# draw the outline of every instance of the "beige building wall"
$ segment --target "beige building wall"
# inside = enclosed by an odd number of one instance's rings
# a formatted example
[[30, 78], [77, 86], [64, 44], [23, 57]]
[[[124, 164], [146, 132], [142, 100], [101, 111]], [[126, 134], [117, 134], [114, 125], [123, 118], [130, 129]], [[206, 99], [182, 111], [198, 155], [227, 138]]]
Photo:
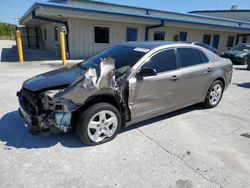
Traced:
[[179, 35], [180, 32], [187, 32], [187, 41], [192, 42], [202, 42], [203, 40], [203, 35], [206, 34], [211, 35], [211, 41], [210, 45], [212, 45], [213, 39], [213, 35], [220, 35], [220, 37], [218, 49], [221, 52], [228, 49], [227, 44], [228, 36], [234, 36], [236, 42], [236, 40], [237, 34], [232, 32], [220, 31], [203, 30], [199, 29], [194, 29], [175, 27], [166, 27], [162, 28], [158, 28], [150, 30], [149, 40], [153, 40], [154, 35], [154, 31], [164, 30], [165, 32], [165, 40], [170, 41], [174, 41], [174, 39], [175, 35]]
[[[77, 19], [68, 19], [69, 32], [69, 39], [70, 57], [74, 59], [78, 58], [81, 59], [86, 58], [104, 49], [112, 46], [118, 43], [126, 42], [127, 28], [137, 28], [137, 41], [144, 41], [145, 35], [146, 25], [140, 24], [127, 23], [123, 23], [104, 21], [93, 20]], [[203, 34], [208, 34], [212, 36], [211, 39], [211, 46], [213, 39], [213, 35], [217, 34], [220, 35], [219, 46], [218, 48], [220, 52], [228, 49], [227, 44], [228, 36], [234, 36], [236, 42], [237, 34], [232, 32], [220, 31], [216, 31], [197, 29], [183, 28], [171, 26], [166, 27], [158, 28], [149, 30], [149, 41], [153, 41], [154, 37], [154, 31], [165, 30], [165, 41], [174, 41], [175, 35], [179, 35], [180, 32], [187, 32], [187, 41], [194, 42], [203, 42]], [[47, 40], [44, 40], [45, 49], [54, 52], [60, 57], [60, 51], [58, 47], [60, 41], [55, 41], [54, 30], [55, 26], [59, 28], [59, 32], [62, 25], [58, 24], [48, 24], [43, 26], [42, 25], [43, 39], [44, 39], [44, 30], [46, 27], [47, 33]], [[105, 44], [95, 43], [94, 38], [94, 26], [104, 26], [109, 27], [110, 35], [109, 39], [110, 39], [109, 44]], [[248, 41], [250, 42], [250, 37], [248, 37]]]
[[[113, 46], [114, 44], [121, 43], [126, 41], [126, 34], [127, 28], [137, 28], [137, 39], [138, 41], [142, 41], [144, 40], [145, 32], [145, 27], [144, 25], [125, 23], [109, 22], [101, 21], [87, 20], [75, 19], [71, 19], [68, 21], [69, 29], [69, 42], [70, 52], [71, 58], [85, 58], [90, 56], [106, 48]], [[105, 26], [109, 27], [110, 35], [109, 39], [110, 39], [109, 44], [105, 44], [95, 43], [94, 38], [94, 26]]]

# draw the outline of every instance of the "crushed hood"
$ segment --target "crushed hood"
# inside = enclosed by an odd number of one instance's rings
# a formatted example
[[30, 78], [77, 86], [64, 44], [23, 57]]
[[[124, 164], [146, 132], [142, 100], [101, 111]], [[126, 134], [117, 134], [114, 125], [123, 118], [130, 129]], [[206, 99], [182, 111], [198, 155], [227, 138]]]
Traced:
[[85, 71], [83, 79], [77, 79], [63, 92], [57, 93], [59, 94], [55, 96], [57, 97], [61, 97], [69, 99], [75, 102], [76, 103], [82, 103], [89, 97], [94, 95], [98, 93], [100, 94], [104, 92], [105, 93], [106, 93], [110, 91], [111, 93], [115, 91], [115, 88], [116, 84], [114, 71], [115, 69], [115, 63], [114, 59], [110, 58], [106, 58], [101, 62], [99, 67], [97, 68], [89, 68], [89, 69]]
[[23, 83], [23, 88], [27, 89], [34, 92], [39, 91], [45, 90], [54, 89], [62, 87], [66, 87], [70, 85], [74, 80], [85, 73], [85, 70], [78, 66], [68, 66], [63, 68], [52, 71], [42, 74], [35, 76], [28, 80]]

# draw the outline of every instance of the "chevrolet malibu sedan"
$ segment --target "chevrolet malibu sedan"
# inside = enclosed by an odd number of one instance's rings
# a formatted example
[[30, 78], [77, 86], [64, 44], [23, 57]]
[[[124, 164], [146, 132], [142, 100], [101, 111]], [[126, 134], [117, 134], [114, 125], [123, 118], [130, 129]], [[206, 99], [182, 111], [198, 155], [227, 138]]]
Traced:
[[130, 43], [119, 44], [105, 50], [74, 66], [68, 66], [36, 76], [24, 82], [22, 88], [17, 94], [20, 105], [19, 112], [25, 119], [33, 134], [42, 134], [62, 132], [67, 132], [75, 130], [81, 141], [86, 145], [96, 145], [110, 141], [115, 138], [121, 128], [137, 122], [198, 103], [202, 103], [206, 108], [214, 108], [220, 101], [224, 91], [231, 82], [232, 74], [232, 64], [230, 60], [219, 57], [211, 51], [199, 46], [185, 43], [163, 42], [128, 42]]

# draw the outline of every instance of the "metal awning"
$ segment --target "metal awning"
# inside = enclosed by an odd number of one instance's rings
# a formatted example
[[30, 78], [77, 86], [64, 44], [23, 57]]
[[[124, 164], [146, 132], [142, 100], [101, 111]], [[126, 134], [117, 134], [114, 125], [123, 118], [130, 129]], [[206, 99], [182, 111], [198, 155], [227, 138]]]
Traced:
[[[166, 12], [165, 16], [159, 16], [144, 14], [138, 14], [127, 12], [115, 10], [85, 7], [68, 4], [47, 2], [45, 3], [35, 3], [23, 16], [20, 20], [21, 25], [32, 24], [39, 24], [32, 15], [33, 10], [37, 16], [45, 18], [65, 21], [69, 18], [87, 19], [113, 21], [118, 22], [135, 23], [139, 24], [152, 25], [159, 24], [163, 20], [169, 25], [179, 27], [183, 27], [204, 29], [236, 32], [239, 33], [245, 33], [250, 31], [250, 22], [211, 17], [205, 16], [200, 16], [189, 14], [176, 13]], [[41, 24], [45, 24], [46, 22], [40, 21]]]

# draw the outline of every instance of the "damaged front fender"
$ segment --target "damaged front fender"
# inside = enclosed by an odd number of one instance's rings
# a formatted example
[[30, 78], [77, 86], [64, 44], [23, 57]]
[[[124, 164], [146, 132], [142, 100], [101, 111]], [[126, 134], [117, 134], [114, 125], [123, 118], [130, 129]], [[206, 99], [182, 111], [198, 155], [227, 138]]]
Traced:
[[[106, 59], [101, 62], [99, 70], [97, 69], [99, 68], [89, 68], [84, 75], [84, 78], [79, 81], [78, 79], [62, 92], [60, 92], [54, 95], [54, 98], [57, 99], [69, 100], [75, 104], [76, 106], [84, 104], [85, 101], [91, 96], [103, 93], [109, 90], [115, 91], [116, 82], [115, 81], [115, 73], [114, 75], [115, 67], [114, 60], [111, 58], [107, 58], [109, 59]], [[70, 109], [68, 110], [72, 110], [74, 109]]]

